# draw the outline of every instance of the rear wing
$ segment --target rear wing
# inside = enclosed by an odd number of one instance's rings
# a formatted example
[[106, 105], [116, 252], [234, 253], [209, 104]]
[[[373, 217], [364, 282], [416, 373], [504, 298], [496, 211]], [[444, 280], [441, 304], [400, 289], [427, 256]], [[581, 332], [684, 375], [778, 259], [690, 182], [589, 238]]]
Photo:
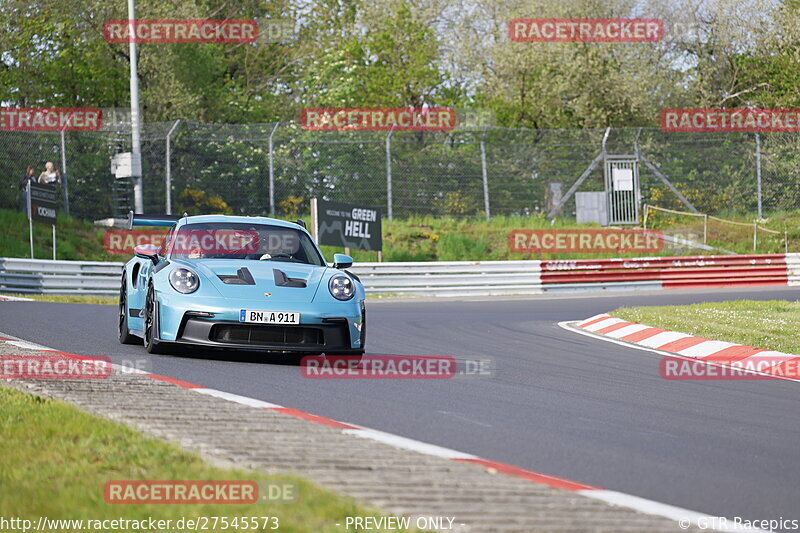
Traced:
[[160, 214], [136, 214], [132, 211], [129, 210], [127, 226], [129, 230], [136, 226], [159, 226], [170, 227], [176, 224], [176, 222], [185, 216]]

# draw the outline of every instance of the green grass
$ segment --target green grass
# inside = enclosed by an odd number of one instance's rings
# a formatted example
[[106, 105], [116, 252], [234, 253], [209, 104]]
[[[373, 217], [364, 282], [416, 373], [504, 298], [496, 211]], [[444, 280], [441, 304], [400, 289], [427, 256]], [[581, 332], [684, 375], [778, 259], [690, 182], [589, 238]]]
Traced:
[[[549, 220], [541, 216], [523, 217], [495, 217], [488, 221], [482, 218], [466, 218], [416, 216], [403, 219], [383, 220], [384, 261], [428, 261], [483, 260], [559, 259], [631, 257], [643, 254], [630, 254], [608, 253], [604, 254], [576, 253], [521, 254], [511, 251], [508, 246], [508, 233], [516, 229], [558, 229], [601, 228], [594, 224], [578, 224], [571, 220], [563, 219]], [[355, 262], [376, 261], [377, 253], [368, 251], [350, 250]], [[331, 258], [334, 253], [342, 253], [342, 248], [322, 246], [326, 258]], [[673, 255], [673, 251], [666, 249], [653, 255]], [[701, 250], [689, 250], [683, 254], [701, 255]]]
[[[157, 519], [210, 516], [245, 517], [277, 516], [281, 532], [342, 532], [345, 516], [378, 516], [347, 498], [322, 489], [301, 478], [257, 473], [213, 467], [198, 457], [175, 446], [143, 435], [125, 426], [93, 416], [62, 402], [43, 398], [0, 386], [0, 516], [5, 518], [18, 517], [36, 520], [41, 516], [57, 519], [141, 519], [151, 516]], [[107, 504], [104, 499], [103, 489], [106, 482], [112, 480], [216, 480], [250, 480], [260, 482], [293, 483], [297, 486], [297, 499], [294, 503], [168, 505], [146, 504]]]
[[794, 302], [778, 300], [772, 301], [757, 301], [739, 300], [719, 303], [704, 303], [685, 306], [669, 306], [621, 308], [611, 312], [612, 316], [626, 320], [715, 340], [720, 340], [789, 353], [800, 354], [800, 340], [796, 333], [796, 326], [800, 321], [800, 302]]
[[89, 296], [73, 295], [41, 295], [19, 294], [6, 294], [4, 295], [26, 298], [39, 302], [68, 303], [96, 304], [105, 305], [118, 305], [118, 297]]
[[[384, 261], [506, 260], [525, 259], [565, 259], [631, 256], [642, 254], [591, 254], [587, 253], [553, 254], [522, 254], [513, 252], [508, 248], [507, 237], [510, 231], [516, 229], [548, 229], [599, 228], [595, 225], [577, 225], [574, 221], [563, 219], [551, 221], [539, 216], [527, 217], [496, 217], [489, 221], [478, 217], [468, 218], [415, 216], [404, 219], [383, 220]], [[57, 259], [77, 260], [126, 261], [130, 256], [123, 254], [106, 254], [103, 249], [103, 238], [106, 228], [97, 227], [88, 222], [59, 215], [57, 241]], [[0, 257], [29, 257], [28, 230], [27, 220], [22, 213], [0, 209], [0, 222], [5, 231], [0, 237]], [[752, 227], [734, 226], [711, 222], [709, 229], [709, 245], [741, 253], [752, 253]], [[661, 213], [651, 215], [648, 227], [684, 235], [691, 232], [691, 238], [702, 240], [703, 224], [702, 219]], [[789, 230], [790, 251], [796, 251], [800, 245], [800, 212], [787, 212], [773, 215], [761, 225], [780, 231]], [[37, 258], [51, 258], [52, 239], [50, 226], [34, 223], [35, 254]], [[783, 235], [771, 235], [760, 231], [758, 253], [783, 253]], [[357, 262], [377, 261], [377, 252], [351, 250], [351, 254]], [[669, 247], [653, 255], [701, 255], [701, 250], [687, 248], [678, 254]], [[326, 259], [331, 260], [334, 253], [344, 252], [342, 248], [322, 246]], [[752, 218], [740, 216], [734, 220], [752, 223]]]
[[[785, 249], [784, 231], [788, 240], [788, 250], [795, 253], [800, 247], [800, 211], [774, 212], [768, 217], [758, 222], [759, 228], [755, 252], [753, 246], [753, 238], [754, 232], [753, 223], [756, 218], [755, 214], [747, 215], [723, 213], [716, 216], [729, 221], [738, 222], [738, 225], [709, 219], [707, 230], [707, 245], [741, 254], [766, 253], [784, 253]], [[654, 229], [681, 236], [703, 243], [704, 225], [703, 218], [655, 211], [651, 211], [648, 220], [648, 229]], [[762, 228], [779, 232], [779, 234], [765, 232]]]
[[[56, 231], [56, 258], [62, 260], [122, 261], [127, 256], [106, 254], [103, 249], [103, 236], [106, 229], [95, 226], [90, 222], [68, 217], [60, 213], [57, 218]], [[0, 235], [0, 257], [17, 257], [30, 258], [29, 225], [24, 213], [8, 210], [0, 210], [0, 227], [4, 228]], [[33, 222], [34, 257], [38, 259], [52, 259], [52, 227], [46, 224]]]

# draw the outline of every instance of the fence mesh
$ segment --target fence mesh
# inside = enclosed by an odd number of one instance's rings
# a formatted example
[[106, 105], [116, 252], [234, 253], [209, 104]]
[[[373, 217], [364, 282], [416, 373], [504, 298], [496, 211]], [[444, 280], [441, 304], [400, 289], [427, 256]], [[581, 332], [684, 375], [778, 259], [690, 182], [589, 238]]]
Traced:
[[[309, 132], [291, 124], [224, 125], [168, 122], [144, 124], [142, 137], [144, 207], [149, 213], [166, 211], [167, 140], [170, 129], [171, 205], [173, 212], [222, 212], [236, 214], [295, 216], [306, 211], [311, 196], [378, 206], [398, 217], [416, 215], [485, 216], [484, 174], [491, 215], [535, 215], [549, 210], [601, 152], [605, 129], [568, 130], [476, 129], [433, 132]], [[760, 168], [763, 214], [800, 208], [800, 135], [781, 133], [760, 133], [760, 157], [755, 134], [668, 133], [649, 128], [614, 128], [606, 138], [606, 153], [614, 155], [634, 155], [637, 143], [642, 157], [657, 167], [698, 210], [705, 213], [755, 214], [758, 204], [757, 176]], [[120, 216], [133, 206], [130, 180], [113, 178], [109, 159], [116, 153], [130, 151], [130, 130], [123, 125], [95, 132], [65, 132], [64, 139], [69, 206], [72, 216], [91, 219]], [[0, 188], [0, 208], [20, 209], [19, 180], [29, 164], [39, 174], [48, 160], [62, 167], [61, 134], [0, 131], [0, 171], [5, 177]], [[640, 164], [643, 202], [667, 208], [686, 208], [645, 163]], [[578, 190], [603, 190], [603, 165], [598, 165]], [[575, 200], [569, 200], [560, 212], [563, 217], [574, 217]], [[270, 186], [270, 158], [272, 162], [274, 187]]]

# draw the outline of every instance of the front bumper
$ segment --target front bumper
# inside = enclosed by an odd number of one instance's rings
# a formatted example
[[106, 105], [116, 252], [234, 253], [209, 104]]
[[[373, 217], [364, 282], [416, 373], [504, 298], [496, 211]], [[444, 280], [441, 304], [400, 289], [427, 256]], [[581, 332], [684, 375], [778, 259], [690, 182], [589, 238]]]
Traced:
[[[363, 350], [364, 329], [364, 302], [356, 300], [332, 304], [250, 301], [237, 301], [235, 307], [226, 299], [206, 298], [200, 300], [170, 295], [159, 298], [159, 341], [221, 348], [318, 353], [357, 350]], [[265, 325], [239, 322], [240, 309], [270, 309], [300, 313], [300, 325]]]
[[351, 350], [355, 348], [352, 344], [347, 320], [342, 318], [324, 324], [308, 325], [269, 325], [210, 320], [201, 318], [187, 317], [177, 337], [177, 343], [223, 348], [252, 349], [271, 351], [318, 352]]

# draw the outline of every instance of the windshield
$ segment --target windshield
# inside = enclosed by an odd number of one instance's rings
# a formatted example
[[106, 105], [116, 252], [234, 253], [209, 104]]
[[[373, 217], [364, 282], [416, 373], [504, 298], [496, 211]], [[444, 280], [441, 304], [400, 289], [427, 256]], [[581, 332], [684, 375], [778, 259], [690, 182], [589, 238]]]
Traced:
[[170, 242], [166, 244], [170, 257], [178, 259], [224, 259], [277, 261], [309, 264], [323, 267], [325, 263], [308, 235], [298, 229], [265, 224], [215, 222], [207, 223], [186, 224], [168, 236]]

